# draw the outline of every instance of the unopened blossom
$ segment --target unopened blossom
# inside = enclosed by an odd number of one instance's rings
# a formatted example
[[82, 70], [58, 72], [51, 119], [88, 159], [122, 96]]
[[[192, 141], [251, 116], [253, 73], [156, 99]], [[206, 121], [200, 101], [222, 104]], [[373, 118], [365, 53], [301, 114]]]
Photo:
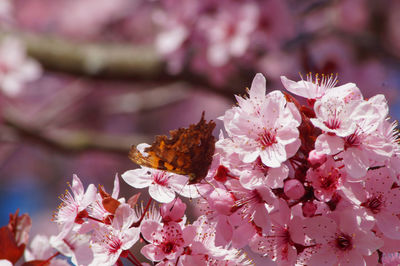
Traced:
[[96, 229], [95, 233], [95, 239], [92, 245], [92, 249], [94, 254], [94, 259], [90, 265], [92, 266], [101, 265], [114, 265], [117, 261], [124, 250], [129, 250], [139, 239], [139, 235], [140, 233], [139, 228], [131, 227], [138, 219], [133, 209], [127, 204], [121, 204], [116, 211], [112, 224], [102, 226]]
[[17, 39], [11, 38], [5, 38], [0, 45], [0, 90], [4, 92], [7, 96], [15, 96], [19, 94], [22, 90], [25, 83], [32, 81], [40, 77], [42, 71], [39, 64], [34, 60], [27, 57], [26, 53], [25, 48], [21, 42]]
[[291, 199], [299, 199], [305, 194], [305, 190], [303, 184], [299, 181], [296, 179], [291, 179], [287, 181], [286, 181], [284, 185], [284, 191], [285, 195]]
[[60, 198], [62, 201], [54, 217], [55, 222], [59, 223], [61, 230], [58, 236], [58, 240], [64, 238], [72, 229], [75, 224], [81, 224], [85, 221], [82, 219], [88, 216], [88, 206], [93, 203], [96, 197], [96, 187], [92, 184], [90, 184], [85, 192], [83, 185], [79, 178], [74, 174], [71, 188], [72, 194], [67, 190], [65, 194]]

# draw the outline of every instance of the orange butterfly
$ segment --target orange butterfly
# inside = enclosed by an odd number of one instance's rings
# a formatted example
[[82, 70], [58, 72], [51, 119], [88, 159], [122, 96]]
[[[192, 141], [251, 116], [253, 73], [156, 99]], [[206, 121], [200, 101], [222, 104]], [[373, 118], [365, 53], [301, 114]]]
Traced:
[[135, 146], [132, 146], [128, 157], [134, 162], [140, 165], [172, 172], [178, 174], [190, 176], [188, 184], [195, 184], [201, 182], [206, 176], [210, 167], [215, 148], [216, 139], [212, 134], [215, 124], [212, 120], [207, 123], [204, 119], [204, 113], [203, 111], [201, 119], [197, 124], [192, 124], [187, 128], [181, 128], [170, 131], [170, 137], [163, 135], [156, 136], [155, 140], [152, 145], [144, 149], [145, 155], [140, 152]]

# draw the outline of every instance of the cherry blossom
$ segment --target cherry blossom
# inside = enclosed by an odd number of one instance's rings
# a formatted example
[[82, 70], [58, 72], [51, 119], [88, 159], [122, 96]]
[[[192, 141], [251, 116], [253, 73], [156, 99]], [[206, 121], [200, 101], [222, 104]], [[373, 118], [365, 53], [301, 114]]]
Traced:
[[339, 215], [338, 221], [324, 216], [317, 216], [306, 220], [304, 224], [305, 232], [315, 243], [318, 247], [310, 259], [307, 265], [333, 265], [337, 264], [342, 265], [365, 265], [365, 260], [363, 256], [369, 256], [384, 243], [370, 231], [364, 231], [359, 228], [355, 215], [348, 211], [346, 212], [341, 212]]
[[341, 96], [342, 99], [362, 99], [362, 95], [360, 91], [354, 83], [348, 83], [341, 86], [335, 87], [338, 81], [337, 76], [329, 75], [323, 75], [319, 76], [317, 73], [314, 79], [311, 74], [307, 74], [306, 80], [302, 80], [295, 82], [289, 79], [284, 76], [281, 76], [281, 81], [285, 88], [292, 93], [299, 96], [309, 99], [319, 99], [326, 94], [333, 94], [337, 96]]
[[5, 38], [0, 45], [0, 88], [6, 95], [11, 96], [15, 96], [19, 94], [22, 90], [24, 84], [28, 82], [32, 81], [40, 77], [42, 71], [38, 63], [32, 59], [28, 58], [26, 54], [25, 48], [21, 42], [17, 39], [13, 38]]
[[[236, 152], [240, 155], [243, 162], [247, 163], [254, 162], [259, 156], [264, 165], [275, 168], [280, 166], [285, 161], [292, 150], [296, 150], [299, 146], [298, 137], [299, 132], [297, 128], [300, 124], [301, 120], [300, 116], [297, 110], [291, 103], [287, 103], [282, 93], [277, 90], [267, 94], [260, 107], [249, 105], [245, 105], [242, 100], [240, 103], [241, 108], [236, 108], [226, 114], [226, 118], [223, 118], [225, 126], [231, 137], [237, 145]], [[255, 117], [254, 111], [259, 109], [258, 113]], [[249, 94], [253, 94], [250, 89]], [[254, 102], [250, 99], [250, 103]]]
[[123, 251], [128, 250], [139, 240], [139, 235], [140, 233], [139, 228], [131, 227], [133, 223], [137, 221], [138, 219], [133, 209], [127, 204], [121, 204], [116, 211], [114, 219], [110, 226], [106, 225], [99, 227], [95, 232], [95, 239], [92, 245], [92, 248], [94, 256], [94, 260], [88, 265], [114, 265]]
[[39, 260], [46, 261], [50, 259], [50, 264], [48, 265], [55, 266], [66, 266], [71, 265], [65, 260], [60, 259], [56, 258], [53, 258], [54, 254], [55, 256], [57, 252], [50, 244], [49, 239], [47, 236], [41, 235], [36, 235], [34, 239], [32, 240], [30, 249], [25, 249], [25, 254], [24, 252], [25, 260], [28, 261], [32, 261]]
[[185, 196], [195, 198], [199, 197], [198, 189], [196, 189], [195, 185], [187, 185], [187, 177], [160, 170], [144, 167], [142, 166], [140, 169], [130, 170], [121, 175], [126, 183], [136, 188], [142, 188], [149, 187], [149, 193], [152, 198], [159, 202], [164, 203], [168, 203], [174, 200], [175, 196], [175, 192]]
[[169, 260], [174, 260], [184, 251], [183, 248], [185, 245], [185, 237], [189, 230], [182, 230], [181, 226], [178, 223], [172, 222], [162, 225], [154, 221], [147, 221], [142, 224], [141, 228], [141, 232], [144, 238], [151, 243], [142, 248], [141, 252], [149, 259], [153, 261], [160, 261], [165, 258]]
[[349, 199], [365, 209], [369, 214], [375, 218], [378, 227], [386, 237], [394, 239], [400, 239], [400, 220], [397, 216], [400, 212], [400, 188], [396, 187], [392, 189], [393, 181], [393, 174], [389, 168], [383, 167], [375, 170], [369, 170], [367, 174], [365, 184], [353, 184], [351, 187], [353, 194], [349, 194]]
[[96, 195], [96, 187], [92, 184], [90, 184], [85, 193], [83, 185], [79, 178], [74, 174], [71, 188], [73, 195], [67, 190], [65, 194], [61, 198], [62, 202], [59, 207], [54, 219], [61, 227], [61, 231], [58, 236], [59, 240], [60, 239], [64, 238], [72, 229], [75, 224], [81, 224], [85, 221], [82, 219], [88, 216], [88, 212], [87, 207], [94, 202]]

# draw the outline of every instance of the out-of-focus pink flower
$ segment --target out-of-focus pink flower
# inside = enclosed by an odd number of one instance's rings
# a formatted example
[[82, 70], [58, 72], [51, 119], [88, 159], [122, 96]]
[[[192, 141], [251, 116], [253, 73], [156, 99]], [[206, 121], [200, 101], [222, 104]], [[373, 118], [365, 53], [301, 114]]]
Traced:
[[25, 83], [32, 81], [40, 77], [42, 71], [39, 64], [35, 61], [27, 57], [26, 53], [25, 48], [22, 43], [15, 39], [10, 37], [3, 40], [0, 46], [0, 90], [4, 92], [7, 96], [15, 96], [19, 94], [22, 90]]
[[71, 188], [73, 195], [68, 191], [66, 191], [66, 194], [61, 198], [62, 202], [59, 207], [57, 212], [55, 215], [54, 220], [61, 226], [61, 230], [57, 238], [62, 239], [71, 231], [75, 223], [80, 224], [84, 223], [83, 218], [88, 216], [87, 207], [94, 202], [96, 195], [96, 187], [92, 184], [90, 184], [85, 193], [83, 185], [79, 178], [74, 174]]
[[94, 255], [92, 250], [90, 240], [91, 240], [91, 236], [87, 234], [69, 234], [63, 239], [58, 239], [54, 236], [50, 237], [50, 243], [52, 247], [53, 247], [63, 255], [70, 258], [73, 264], [78, 265], [89, 265], [93, 260]]
[[[127, 15], [127, 12], [132, 12], [132, 9], [137, 5], [138, 1], [120, 0], [116, 0], [111, 2], [106, 0], [73, 0], [71, 1], [65, 1], [59, 18], [60, 24], [59, 26], [62, 33], [70, 36], [81, 38], [88, 38], [93, 37], [100, 33], [105, 25], [122, 17]], [[90, 16], [86, 15], [88, 10], [91, 10]]]
[[8, 260], [4, 259], [0, 259], [0, 266], [13, 266], [13, 264]]
[[2, 0], [4, 1], [0, 1], [0, 21], [5, 20], [6, 20], [10, 19], [12, 10], [12, 5], [10, 1], [8, 0]]
[[[29, 249], [25, 249], [24, 257], [27, 262], [37, 260], [41, 260], [46, 261], [58, 252], [50, 245], [49, 237], [42, 235], [36, 235], [32, 241], [30, 246], [32, 247]], [[54, 266], [66, 266], [71, 265], [65, 260], [54, 258], [52, 258], [49, 265]]]
[[186, 204], [182, 202], [183, 201], [179, 198], [175, 198], [177, 199], [170, 202], [171, 203], [162, 204], [160, 208], [160, 213], [162, 217], [162, 219], [164, 223], [172, 221], [177, 222], [178, 222], [182, 221], [182, 217], [184, 216], [186, 208]]

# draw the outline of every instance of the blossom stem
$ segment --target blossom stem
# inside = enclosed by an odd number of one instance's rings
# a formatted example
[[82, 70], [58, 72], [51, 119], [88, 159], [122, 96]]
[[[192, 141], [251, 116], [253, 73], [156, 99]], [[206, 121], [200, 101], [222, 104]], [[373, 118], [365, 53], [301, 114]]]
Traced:
[[128, 253], [131, 257], [128, 256], [127, 259], [131, 261], [133, 264], [138, 265], [142, 265], [140, 261], [133, 255], [135, 254], [130, 253], [132, 252], [128, 250]]
[[99, 222], [99, 223], [103, 223], [105, 222], [101, 220], [91, 216], [89, 216], [86, 218]]
[[45, 265], [51, 261], [51, 260], [62, 253], [59, 252], [57, 252], [54, 254], [45, 261], [44, 261], [42, 265]]

